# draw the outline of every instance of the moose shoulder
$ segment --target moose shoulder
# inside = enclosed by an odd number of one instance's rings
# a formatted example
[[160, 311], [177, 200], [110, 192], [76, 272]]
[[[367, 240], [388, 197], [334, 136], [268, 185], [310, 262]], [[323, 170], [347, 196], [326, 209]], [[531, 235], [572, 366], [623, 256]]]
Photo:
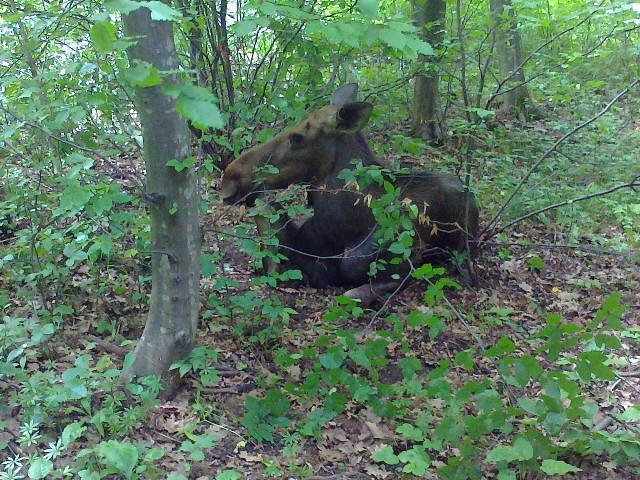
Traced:
[[[226, 204], [252, 203], [262, 191], [284, 188], [292, 184], [311, 185], [308, 196], [314, 214], [299, 226], [283, 218], [278, 238], [291, 268], [299, 268], [313, 286], [357, 286], [347, 294], [369, 301], [375, 297], [393, 290], [410, 269], [410, 261], [394, 266], [390, 264], [374, 278], [369, 276], [371, 262], [393, 258], [386, 248], [381, 248], [375, 233], [378, 227], [373, 214], [362, 195], [378, 197], [383, 193], [377, 185], [369, 186], [363, 193], [346, 189], [340, 172], [351, 167], [354, 159], [366, 166], [380, 166], [360, 131], [368, 121], [373, 108], [370, 103], [356, 101], [358, 84], [349, 84], [340, 88], [332, 95], [330, 104], [309, 114], [306, 119], [275, 137], [270, 141], [247, 150], [227, 167], [222, 178], [221, 195]], [[393, 186], [401, 190], [400, 198], [410, 200], [424, 214], [414, 225], [416, 235], [411, 263], [418, 264], [425, 252], [442, 251], [461, 251], [465, 248], [467, 235], [475, 236], [478, 226], [478, 209], [473, 195], [466, 191], [458, 176], [444, 173], [397, 175]], [[267, 175], [258, 174], [268, 166], [278, 173]]]

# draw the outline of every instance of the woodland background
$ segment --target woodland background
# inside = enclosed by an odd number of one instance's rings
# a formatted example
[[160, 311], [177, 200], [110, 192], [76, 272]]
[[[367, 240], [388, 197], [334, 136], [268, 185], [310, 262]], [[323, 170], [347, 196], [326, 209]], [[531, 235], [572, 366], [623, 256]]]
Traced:
[[[640, 478], [640, 252], [640, 87], [640, 4], [626, 0], [596, 1], [280, 1], [104, 2], [0, 0], [0, 395], [0, 478], [210, 478], [403, 479]], [[217, 196], [221, 170], [246, 147], [268, 139], [313, 108], [325, 105], [336, 86], [358, 81], [361, 95], [376, 106], [365, 133], [374, 152], [391, 167], [458, 172], [480, 199], [482, 232], [474, 263], [479, 286], [460, 288], [450, 264], [421, 269], [411, 287], [369, 311], [330, 289], [320, 291], [287, 281], [287, 275], [264, 276], [258, 267], [272, 239], [257, 239], [250, 210], [222, 205]], [[183, 318], [176, 319], [151, 292], [161, 283], [171, 292], [157, 260], [150, 213], [202, 225], [202, 251], [181, 251], [197, 279]], [[184, 321], [189, 332], [180, 348], [166, 343], [167, 365], [141, 364], [132, 358], [134, 344], [159, 349], [166, 321]], [[177, 180], [177, 201], [160, 213], [150, 185], [159, 178]], [[165, 58], [140, 59], [151, 30], [176, 46]], [[189, 207], [179, 195], [191, 186], [200, 194]], [[144, 105], [157, 123], [143, 133]]]

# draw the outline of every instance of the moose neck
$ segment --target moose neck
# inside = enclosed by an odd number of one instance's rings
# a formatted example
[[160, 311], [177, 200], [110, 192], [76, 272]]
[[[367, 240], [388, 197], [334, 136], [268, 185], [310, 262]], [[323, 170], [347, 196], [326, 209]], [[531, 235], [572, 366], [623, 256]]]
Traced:
[[335, 188], [343, 185], [343, 181], [338, 178], [339, 173], [345, 169], [353, 168], [353, 161], [361, 161], [364, 166], [380, 165], [367, 143], [366, 139], [361, 132], [355, 132], [341, 135], [337, 137], [333, 154], [334, 157], [331, 163], [327, 162], [323, 168], [319, 171], [314, 183], [319, 186], [324, 185]]

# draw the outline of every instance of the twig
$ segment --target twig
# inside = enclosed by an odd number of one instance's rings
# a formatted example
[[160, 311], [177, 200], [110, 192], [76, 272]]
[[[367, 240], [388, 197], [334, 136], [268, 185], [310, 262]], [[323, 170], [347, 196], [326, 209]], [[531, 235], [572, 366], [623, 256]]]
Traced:
[[640, 176], [627, 183], [618, 185], [609, 189], [578, 197], [553, 204], [539, 209], [524, 215], [492, 231], [492, 237], [529, 218], [534, 217], [544, 212], [572, 204], [598, 197], [607, 195], [623, 188], [632, 188], [630, 189], [640, 188]]
[[132, 346], [122, 347], [114, 344], [94, 335], [89, 334], [85, 336], [89, 341], [94, 343], [103, 350], [121, 357], [123, 357], [132, 350]]
[[[577, 132], [594, 122], [608, 112], [617, 101], [625, 95], [640, 82], [640, 80], [635, 80], [629, 86], [619, 93], [599, 112], [588, 120], [578, 125], [555, 142], [526, 173], [503, 204], [499, 210], [480, 232], [477, 239], [483, 239], [489, 230], [499, 221], [507, 207], [511, 201], [521, 189], [531, 176], [540, 166], [556, 149]], [[486, 239], [493, 237], [497, 232], [490, 232]], [[502, 227], [499, 231], [505, 230]]]
[[231, 433], [237, 436], [242, 439], [244, 439], [244, 437], [235, 431], [228, 427], [224, 425], [205, 420], [205, 421], [211, 425], [215, 426]]
[[43, 133], [51, 139], [76, 149], [92, 155], [108, 164], [111, 168], [124, 178], [128, 180], [140, 190], [144, 190], [143, 185], [135, 178], [129, 175], [125, 172], [116, 164], [111, 160], [105, 157], [95, 150], [80, 145], [53, 134], [48, 131], [43, 127], [37, 124], [28, 121], [22, 118], [10, 110], [1, 105], [0, 104], [0, 109], [7, 114], [24, 124]]
[[494, 241], [488, 241], [483, 244], [485, 245], [503, 247], [530, 248], [539, 249], [560, 249], [577, 250], [596, 255], [604, 255], [621, 256], [631, 258], [638, 252], [630, 251], [622, 252], [610, 249], [607, 249], [596, 246], [585, 245], [575, 244], [577, 245], [567, 244], [539, 243], [498, 242]]

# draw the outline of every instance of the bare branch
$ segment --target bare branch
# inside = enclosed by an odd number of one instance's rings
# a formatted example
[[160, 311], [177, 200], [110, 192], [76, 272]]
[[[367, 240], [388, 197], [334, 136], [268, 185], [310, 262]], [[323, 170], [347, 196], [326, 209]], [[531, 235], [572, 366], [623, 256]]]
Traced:
[[[586, 127], [600, 118], [611, 109], [613, 105], [623, 97], [633, 88], [640, 83], [640, 80], [635, 80], [629, 86], [619, 93], [598, 113], [586, 121], [578, 125], [555, 142], [528, 171], [516, 186], [510, 196], [509, 196], [495, 215], [479, 233], [478, 238], [485, 240], [492, 237], [497, 233], [504, 230], [507, 227], [503, 227], [498, 230], [490, 231], [502, 217], [507, 207], [531, 176], [540, 166], [556, 149], [570, 138], [577, 132]], [[636, 185], [630, 184], [625, 184], [621, 187], [615, 188], [615, 190]], [[534, 215], [532, 214], [517, 220], [519, 221]], [[512, 226], [515, 222], [510, 222], [507, 226]], [[566, 205], [572, 201], [567, 201]]]
[[614, 192], [625, 188], [629, 188], [633, 189], [640, 188], [640, 175], [630, 182], [618, 185], [608, 189], [556, 203], [539, 209], [524, 215], [500, 227], [492, 232], [492, 236], [496, 235], [510, 228], [516, 224], [545, 212], [558, 208], [583, 201], [607, 195]]

